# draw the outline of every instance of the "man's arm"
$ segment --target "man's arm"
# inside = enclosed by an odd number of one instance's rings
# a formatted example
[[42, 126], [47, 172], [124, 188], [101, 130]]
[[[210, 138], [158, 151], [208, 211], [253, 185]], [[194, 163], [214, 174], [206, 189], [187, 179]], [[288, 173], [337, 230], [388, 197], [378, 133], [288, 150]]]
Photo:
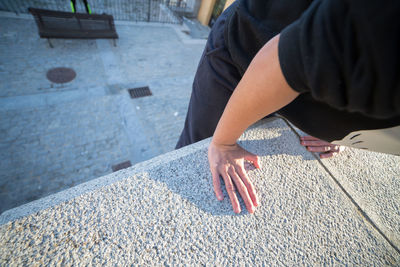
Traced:
[[230, 198], [234, 212], [240, 213], [240, 206], [235, 191], [235, 186], [244, 200], [247, 210], [252, 213], [258, 204], [257, 196], [254, 187], [248, 177], [243, 164], [244, 160], [252, 161], [257, 168], [258, 166], [258, 157], [248, 152], [235, 143], [240, 136], [250, 125], [269, 114], [278, 110], [288, 104], [296, 98], [299, 93], [293, 90], [287, 83], [282, 73], [279, 62], [278, 53], [278, 49], [279, 35], [269, 41], [255, 56], [235, 90], [230, 99], [218, 124], [208, 151], [210, 168], [213, 178], [213, 183], [216, 196], [219, 200], [223, 199], [219, 178], [220, 174], [224, 180], [228, 194]]
[[257, 53], [232, 95], [216, 128], [213, 139], [214, 144], [233, 145], [247, 127], [262, 118], [280, 109], [295, 99], [299, 93], [293, 90], [287, 83], [282, 73], [279, 62], [278, 53], [279, 34], [273, 38]]

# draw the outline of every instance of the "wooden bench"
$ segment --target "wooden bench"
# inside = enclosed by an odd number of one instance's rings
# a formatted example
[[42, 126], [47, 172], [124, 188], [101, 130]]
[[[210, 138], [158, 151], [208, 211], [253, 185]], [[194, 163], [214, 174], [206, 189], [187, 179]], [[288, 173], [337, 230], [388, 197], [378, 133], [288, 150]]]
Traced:
[[29, 11], [34, 17], [39, 30], [39, 34], [41, 38], [47, 38], [47, 39], [51, 48], [53, 46], [50, 41], [50, 38], [70, 38], [85, 39], [108, 38], [113, 39], [115, 47], [116, 43], [115, 41], [118, 37], [115, 28], [113, 16], [105, 14], [93, 14], [73, 13], [41, 9], [29, 8]]

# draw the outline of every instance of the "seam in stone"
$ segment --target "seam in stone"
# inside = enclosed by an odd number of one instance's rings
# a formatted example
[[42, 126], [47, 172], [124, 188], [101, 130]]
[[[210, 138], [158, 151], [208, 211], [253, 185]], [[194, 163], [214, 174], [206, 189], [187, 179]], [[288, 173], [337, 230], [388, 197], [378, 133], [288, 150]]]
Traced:
[[[341, 190], [349, 199], [356, 208], [360, 215], [379, 233], [392, 247], [398, 254], [400, 254], [400, 250], [383, 232], [377, 225], [368, 215], [358, 204], [355, 200], [346, 190], [330, 171], [321, 160], [317, 154], [312, 152], [310, 152], [313, 156], [319, 163], [329, 175]], [[300, 140], [300, 135], [288, 121], [283, 117], [281, 116], [277, 116], [280, 117], [297, 136]]]

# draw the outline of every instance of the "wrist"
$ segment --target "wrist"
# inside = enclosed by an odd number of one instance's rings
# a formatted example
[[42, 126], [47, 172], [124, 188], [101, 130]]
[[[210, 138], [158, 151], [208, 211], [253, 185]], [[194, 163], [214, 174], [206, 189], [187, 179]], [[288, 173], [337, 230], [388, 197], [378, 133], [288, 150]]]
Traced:
[[228, 127], [223, 127], [221, 126], [225, 126], [220, 120], [215, 131], [211, 141], [213, 144], [222, 147], [231, 147], [235, 146], [238, 138], [236, 135], [234, 135], [232, 131], [227, 131]]
[[236, 141], [232, 142], [228, 142], [227, 140], [220, 140], [214, 137], [213, 137], [211, 141], [211, 144], [218, 147], [224, 147], [229, 148], [237, 146], [237, 145]]

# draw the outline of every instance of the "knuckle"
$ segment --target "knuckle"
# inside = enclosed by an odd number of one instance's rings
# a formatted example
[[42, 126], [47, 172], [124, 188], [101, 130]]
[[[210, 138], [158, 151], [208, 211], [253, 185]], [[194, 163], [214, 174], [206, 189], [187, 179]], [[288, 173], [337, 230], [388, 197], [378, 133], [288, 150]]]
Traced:
[[228, 166], [226, 165], [220, 164], [222, 165], [219, 165], [217, 169], [218, 169], [218, 171], [222, 173], [226, 173], [228, 170]]
[[246, 171], [242, 168], [238, 168], [238, 172], [239, 174], [242, 178], [243, 179], [247, 179], [248, 178], [247, 175]]
[[227, 170], [229, 173], [233, 173], [235, 170], [234, 166], [233, 165], [229, 165], [227, 169]]

